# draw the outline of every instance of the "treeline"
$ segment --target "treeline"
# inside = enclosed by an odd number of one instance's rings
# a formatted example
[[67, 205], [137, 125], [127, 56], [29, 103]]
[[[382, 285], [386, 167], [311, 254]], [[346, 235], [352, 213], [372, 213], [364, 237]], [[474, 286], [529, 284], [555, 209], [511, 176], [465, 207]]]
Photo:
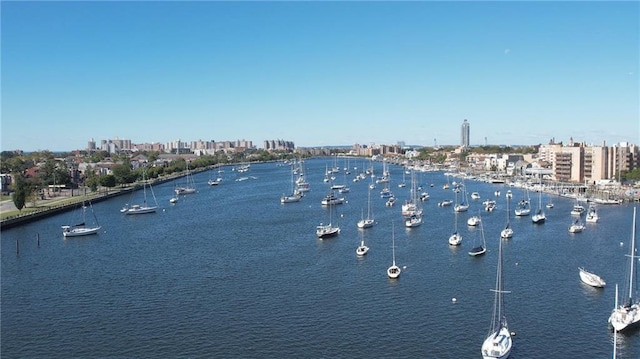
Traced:
[[[46, 192], [51, 190], [51, 185], [72, 188], [86, 186], [95, 192], [100, 186], [110, 188], [128, 185], [142, 180], [143, 176], [147, 179], [152, 179], [186, 171], [187, 165], [185, 158], [157, 163], [160, 153], [156, 152], [139, 152], [135, 154], [144, 154], [147, 158], [147, 163], [142, 166], [134, 166], [129, 155], [124, 154], [116, 155], [110, 155], [105, 151], [99, 151], [91, 153], [53, 153], [49, 151], [41, 151], [23, 154], [10, 151], [2, 151], [0, 155], [0, 169], [2, 174], [11, 174], [12, 182], [9, 187], [14, 204], [18, 210], [22, 210], [27, 202], [31, 200], [35, 202], [39, 198], [43, 199]], [[188, 163], [189, 170], [195, 171], [212, 166], [248, 162], [260, 162], [299, 158], [301, 155], [285, 152], [270, 152], [263, 150], [249, 150], [228, 155], [222, 152], [211, 155], [200, 156]], [[100, 174], [90, 170], [83, 174], [79, 173], [75, 162], [79, 156], [86, 163], [93, 164], [109, 159], [115, 163], [109, 174]], [[29, 170], [37, 167], [37, 171]]]

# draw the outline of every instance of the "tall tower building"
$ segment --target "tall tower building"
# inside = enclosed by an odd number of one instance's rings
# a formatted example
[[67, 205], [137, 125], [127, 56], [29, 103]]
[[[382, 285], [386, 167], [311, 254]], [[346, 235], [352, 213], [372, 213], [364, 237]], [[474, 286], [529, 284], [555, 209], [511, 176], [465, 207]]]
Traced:
[[461, 127], [461, 146], [465, 147], [469, 147], [470, 141], [470, 127], [468, 122], [465, 118]]

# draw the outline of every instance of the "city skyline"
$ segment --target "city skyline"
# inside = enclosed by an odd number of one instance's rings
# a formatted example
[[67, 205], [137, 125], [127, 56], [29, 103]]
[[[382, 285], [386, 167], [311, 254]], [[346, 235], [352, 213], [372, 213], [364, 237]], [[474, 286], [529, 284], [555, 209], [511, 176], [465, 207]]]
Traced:
[[156, 142], [245, 139], [259, 145], [266, 139], [289, 139], [300, 147], [363, 144], [460, 145], [460, 123], [466, 118], [471, 126], [470, 145], [527, 145], [573, 141], [591, 144], [640, 143], [639, 26], [637, 2], [159, 2], [2, 2], [2, 150], [82, 150], [90, 139], [128, 138], [138, 143]]

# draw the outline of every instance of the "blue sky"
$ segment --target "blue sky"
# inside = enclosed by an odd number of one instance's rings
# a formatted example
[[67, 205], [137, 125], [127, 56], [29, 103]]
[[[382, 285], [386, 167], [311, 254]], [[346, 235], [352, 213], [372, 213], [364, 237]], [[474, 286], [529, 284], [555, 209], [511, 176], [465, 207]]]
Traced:
[[625, 142], [640, 143], [639, 39], [640, 5], [636, 2], [208, 2], [1, 2], [2, 150], [69, 150], [85, 148], [88, 139], [131, 139], [134, 143], [203, 140], [252, 140], [259, 148], [266, 139], [287, 139], [299, 146], [346, 145], [355, 143], [460, 144], [460, 126], [465, 118], [470, 122], [472, 145], [492, 144], [521, 145], [573, 140], [592, 144]]

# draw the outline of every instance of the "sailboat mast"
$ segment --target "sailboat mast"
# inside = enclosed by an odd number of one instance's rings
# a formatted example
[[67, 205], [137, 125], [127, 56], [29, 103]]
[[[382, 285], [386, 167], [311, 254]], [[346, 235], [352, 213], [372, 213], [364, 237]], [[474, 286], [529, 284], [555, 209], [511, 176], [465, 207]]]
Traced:
[[392, 221], [392, 265], [395, 266], [395, 237], [394, 224]]
[[633, 215], [632, 230], [632, 234], [631, 253], [630, 258], [631, 256], [631, 266], [629, 286], [629, 301], [631, 301], [633, 293], [633, 276], [634, 272], [635, 252], [635, 243], [636, 221], [636, 208], [634, 207]]

